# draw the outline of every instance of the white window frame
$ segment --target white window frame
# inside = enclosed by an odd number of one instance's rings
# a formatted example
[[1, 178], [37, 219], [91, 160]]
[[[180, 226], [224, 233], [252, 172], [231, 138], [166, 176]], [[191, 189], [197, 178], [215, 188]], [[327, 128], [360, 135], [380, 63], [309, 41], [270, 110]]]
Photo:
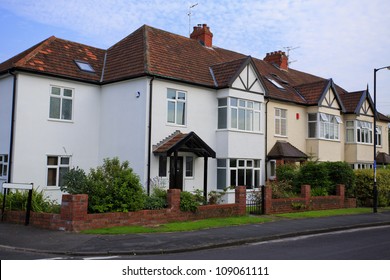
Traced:
[[360, 144], [373, 144], [373, 131], [372, 127], [373, 127], [371, 122], [357, 120], [356, 123], [356, 142]]
[[[167, 91], [167, 123], [170, 125], [186, 126], [187, 120], [187, 92], [180, 90], [179, 90], [168, 88]], [[170, 104], [173, 104], [174, 108], [174, 112], [173, 119], [170, 118]], [[183, 118], [181, 122], [178, 116], [180, 106], [183, 106], [183, 112], [181, 113], [182, 117]], [[169, 96], [169, 95], [174, 92], [176, 94], [173, 98]], [[184, 94], [184, 98], [183, 100], [183, 96]]]
[[[52, 85], [50, 88], [49, 110], [49, 119], [52, 120], [69, 122], [73, 121], [74, 107], [74, 97], [75, 93], [74, 89], [71, 88]], [[59, 107], [59, 116], [53, 116], [52, 111], [52, 102], [54, 102], [54, 99], [59, 99], [60, 102]], [[64, 102], [67, 102], [65, 101], [71, 102], [71, 107], [70, 118], [66, 118], [64, 110]], [[53, 93], [53, 89], [59, 89], [59, 94], [55, 94]], [[69, 96], [64, 92], [66, 91], [71, 92], [71, 96]]]
[[286, 137], [287, 135], [287, 109], [275, 108], [275, 135], [277, 136], [281, 136]]
[[[62, 185], [60, 185], [61, 177], [61, 172], [60, 172], [62, 168], [67, 168], [69, 172], [71, 165], [71, 156], [65, 155], [67, 156], [61, 155], [47, 155], [46, 158], [46, 186], [49, 188], [58, 188]], [[50, 169], [55, 170], [56, 174], [54, 175], [56, 176], [55, 180], [55, 184], [49, 184], [49, 177]], [[49, 162], [49, 158], [57, 158], [57, 164], [50, 164]], [[68, 163], [62, 163], [62, 159], [68, 159]]]
[[[336, 141], [340, 141], [340, 123], [342, 123], [341, 119], [339, 116], [323, 113], [308, 113], [308, 138], [314, 138], [326, 140]], [[315, 136], [310, 136], [310, 124], [315, 124]], [[316, 120], [309, 120], [309, 115], [316, 116]]]
[[0, 178], [5, 179], [7, 178], [9, 170], [9, 156], [6, 154], [0, 154]]
[[382, 146], [382, 127], [380, 126], [376, 126], [376, 139], [377, 137], [376, 145], [378, 146]]
[[[194, 170], [195, 158], [192, 156], [186, 156], [185, 159], [185, 178], [194, 178]], [[190, 165], [188, 164], [188, 160], [191, 159], [192, 159], [192, 164]]]
[[[219, 171], [224, 176], [223, 180], [226, 182], [227, 186], [222, 186], [217, 178], [217, 184], [219, 189], [229, 186], [236, 185], [243, 185], [249, 188], [256, 188], [260, 187], [262, 175], [261, 170], [262, 163], [261, 159], [241, 159], [231, 158], [229, 159], [217, 159], [217, 172]], [[242, 173], [244, 182], [239, 182], [239, 173]], [[258, 185], [256, 185], [256, 175], [257, 177]], [[234, 174], [234, 181], [232, 179]], [[248, 175], [251, 176], [249, 179]]]
[[[262, 133], [262, 127], [261, 123], [262, 119], [261, 115], [262, 109], [262, 103], [257, 101], [243, 99], [232, 97], [227, 97], [218, 100], [218, 122], [217, 129], [228, 129], [238, 131], [242, 131], [258, 133]], [[220, 121], [222, 120], [226, 120], [226, 124]], [[221, 114], [225, 114], [222, 117]]]

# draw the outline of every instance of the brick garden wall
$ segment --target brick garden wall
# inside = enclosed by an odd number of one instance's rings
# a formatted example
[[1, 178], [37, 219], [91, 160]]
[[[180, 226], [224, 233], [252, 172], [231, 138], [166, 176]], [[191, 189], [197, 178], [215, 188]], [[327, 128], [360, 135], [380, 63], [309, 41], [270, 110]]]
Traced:
[[336, 185], [336, 195], [330, 196], [311, 196], [311, 190], [310, 185], [302, 185], [301, 188], [301, 193], [300, 197], [293, 198], [279, 199], [272, 199], [272, 189], [268, 187], [265, 189], [264, 200], [264, 214], [288, 213], [293, 212], [313, 210], [324, 210], [328, 209], [349, 208], [356, 208], [356, 199], [349, 198], [345, 198], [345, 185]]
[[[116, 226], [160, 224], [175, 221], [182, 221], [221, 217], [237, 216], [246, 214], [246, 187], [237, 187], [235, 192], [236, 200], [234, 204], [211, 205], [199, 206], [196, 213], [180, 211], [180, 190], [174, 189], [168, 190], [168, 208], [159, 210], [146, 210], [124, 213], [119, 212], [113, 213], [87, 214], [88, 202], [88, 196], [83, 194], [77, 195], [62, 195], [61, 214], [39, 213], [31, 212], [30, 221], [30, 225], [49, 229], [71, 231], [75, 231]], [[25, 211], [5, 211], [5, 221], [24, 224], [25, 220]]]

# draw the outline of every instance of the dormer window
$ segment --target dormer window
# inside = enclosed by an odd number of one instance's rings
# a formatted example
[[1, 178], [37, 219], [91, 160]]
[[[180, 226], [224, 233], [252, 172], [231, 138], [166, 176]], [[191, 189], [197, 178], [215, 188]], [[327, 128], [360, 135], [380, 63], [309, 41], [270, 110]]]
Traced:
[[74, 60], [74, 61], [79, 68], [81, 70], [86, 72], [95, 73], [95, 71], [91, 65], [87, 62], [76, 60]]

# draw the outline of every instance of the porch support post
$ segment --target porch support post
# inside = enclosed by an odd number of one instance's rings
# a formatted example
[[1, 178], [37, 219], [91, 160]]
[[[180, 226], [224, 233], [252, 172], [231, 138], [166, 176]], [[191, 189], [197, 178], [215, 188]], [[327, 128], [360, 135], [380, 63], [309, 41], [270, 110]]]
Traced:
[[178, 162], [178, 154], [177, 150], [175, 150], [174, 155], [174, 181], [173, 179], [174, 184], [173, 188], [176, 189], [178, 188], [177, 183], [177, 178]]
[[206, 156], [204, 156], [204, 181], [203, 179], [204, 191], [203, 189], [205, 201], [207, 201], [207, 185], [208, 169], [208, 157]]

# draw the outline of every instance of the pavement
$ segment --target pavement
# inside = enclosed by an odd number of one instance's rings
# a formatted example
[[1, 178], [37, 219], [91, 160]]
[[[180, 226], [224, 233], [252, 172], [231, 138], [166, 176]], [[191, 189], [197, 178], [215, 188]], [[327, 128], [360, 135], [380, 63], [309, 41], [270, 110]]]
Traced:
[[390, 225], [390, 211], [386, 212], [304, 219], [289, 220], [285, 219], [259, 224], [227, 227], [187, 232], [136, 234], [106, 235], [99, 235], [47, 230], [29, 226], [0, 222], [0, 248], [7, 249], [54, 254], [58, 255], [77, 256], [130, 255], [165, 254], [239, 245], [285, 238], [352, 229]]

